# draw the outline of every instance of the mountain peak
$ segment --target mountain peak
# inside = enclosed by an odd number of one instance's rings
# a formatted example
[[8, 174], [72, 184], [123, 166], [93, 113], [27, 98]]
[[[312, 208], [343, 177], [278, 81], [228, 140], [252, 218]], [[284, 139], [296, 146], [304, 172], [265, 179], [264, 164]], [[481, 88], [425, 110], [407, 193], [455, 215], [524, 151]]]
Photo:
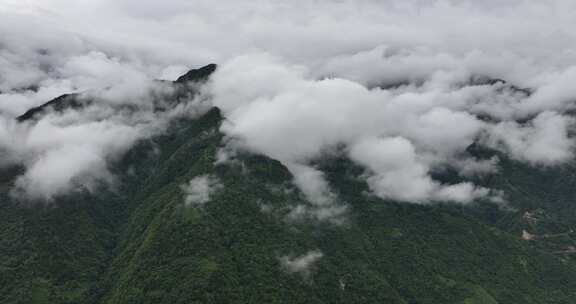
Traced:
[[175, 83], [198, 82], [204, 81], [216, 70], [217, 66], [216, 64], [209, 64], [207, 65], [197, 69], [193, 69], [189, 71], [185, 74], [179, 77], [175, 82]]
[[[19, 122], [28, 121], [50, 109], [58, 111], [61, 111], [69, 107], [78, 108], [82, 106], [82, 103], [78, 100], [79, 94], [77, 93], [71, 93], [69, 94], [64, 94], [49, 101], [39, 106], [31, 108], [21, 115], [15, 118]], [[200, 68], [191, 70], [186, 73], [173, 82], [175, 84], [185, 84], [191, 82], [205, 82], [211, 74], [216, 70], [217, 66], [216, 64], [209, 64]]]

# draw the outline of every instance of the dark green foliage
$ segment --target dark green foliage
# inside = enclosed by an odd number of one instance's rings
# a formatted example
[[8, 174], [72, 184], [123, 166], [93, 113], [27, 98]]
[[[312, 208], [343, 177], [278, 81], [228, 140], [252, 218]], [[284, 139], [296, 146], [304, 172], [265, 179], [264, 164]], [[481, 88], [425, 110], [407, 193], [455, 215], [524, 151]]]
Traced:
[[119, 224], [116, 218], [121, 212], [122, 204], [111, 196], [106, 200], [96, 200], [88, 196], [79, 196], [73, 201], [63, 200], [58, 207], [44, 206], [36, 206], [24, 208], [12, 205], [4, 198], [0, 213], [1, 218], [0, 231], [2, 237], [0, 241], [0, 303], [45, 303], [77, 303], [89, 298], [94, 284], [105, 269], [116, 242], [113, 231]]

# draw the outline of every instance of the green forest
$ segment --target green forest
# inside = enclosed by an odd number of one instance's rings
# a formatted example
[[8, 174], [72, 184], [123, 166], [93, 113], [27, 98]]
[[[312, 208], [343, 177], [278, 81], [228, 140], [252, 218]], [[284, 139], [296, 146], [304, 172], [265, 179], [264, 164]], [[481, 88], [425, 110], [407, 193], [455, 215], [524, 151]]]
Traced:
[[[314, 165], [323, 170], [330, 185], [347, 207], [340, 221], [324, 221], [311, 217], [290, 217], [295, 207], [311, 205], [293, 184], [290, 172], [279, 162], [254, 153], [240, 152], [232, 162], [218, 163], [215, 158], [225, 139], [219, 128], [223, 118], [219, 109], [213, 108], [198, 119], [183, 118], [173, 121], [167, 132], [136, 144], [112, 169], [119, 179], [117, 189], [103, 188], [95, 194], [87, 191], [68, 194], [49, 204], [23, 205], [11, 197], [9, 188], [21, 168], [3, 168], [0, 189], [0, 303], [100, 303], [104, 304], [181, 303], [322, 303], [475, 304], [571, 304], [576, 297], [576, 255], [571, 248], [576, 245], [576, 207], [573, 202], [576, 195], [575, 163], [552, 169], [534, 168], [501, 156], [500, 172], [475, 181], [482, 185], [503, 191], [511, 204], [505, 207], [485, 200], [466, 205], [450, 203], [410, 204], [383, 200], [369, 194], [366, 182], [357, 178], [363, 170], [335, 153], [315, 160]], [[183, 185], [200, 176], [211, 176], [219, 185], [204, 204], [186, 204]], [[320, 252], [313, 261], [299, 268], [294, 261], [312, 252]], [[491, 157], [499, 153], [470, 146], [469, 151], [481, 157]], [[448, 181], [460, 178], [452, 172], [436, 172], [438, 179]], [[36, 108], [24, 120], [42, 114], [43, 108]]]

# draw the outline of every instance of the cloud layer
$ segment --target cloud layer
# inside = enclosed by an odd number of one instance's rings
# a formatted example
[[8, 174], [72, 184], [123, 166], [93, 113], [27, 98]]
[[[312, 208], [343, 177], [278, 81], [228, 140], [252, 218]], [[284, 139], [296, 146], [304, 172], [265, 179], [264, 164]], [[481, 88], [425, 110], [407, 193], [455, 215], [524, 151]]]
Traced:
[[[134, 141], [162, 127], [137, 123], [133, 117], [106, 116], [105, 120], [84, 119], [82, 124], [69, 123], [71, 115], [51, 115], [34, 126], [21, 126], [10, 119], [60, 94], [72, 92], [96, 92], [102, 104], [146, 104], [153, 79], [173, 79], [188, 68], [214, 62], [221, 64], [205, 92], [227, 117], [221, 131], [236, 139], [234, 148], [251, 150], [282, 161], [295, 176], [295, 182], [317, 210], [335, 210], [338, 199], [312, 161], [337, 150], [365, 169], [365, 178], [373, 194], [385, 199], [423, 203], [433, 201], [469, 202], [481, 198], [495, 198], [494, 192], [467, 182], [446, 185], [433, 178], [433, 171], [450, 166], [465, 177], [497, 171], [497, 160], [480, 160], [466, 150], [473, 143], [501, 151], [513, 159], [539, 166], [558, 165], [573, 158], [573, 112], [576, 93], [572, 84], [576, 71], [576, 3], [568, 0], [438, 1], [404, 0], [283, 1], [264, 0], [241, 3], [236, 1], [178, 0], [159, 1], [93, 0], [77, 4], [62, 0], [6, 1], [0, 4], [0, 149], [10, 151], [1, 162], [25, 162], [27, 170], [18, 180], [19, 190], [48, 198], [69, 191], [75, 182], [86, 186], [112, 178], [106, 168], [108, 162], [129, 149]], [[112, 131], [123, 135], [123, 145], [108, 139]], [[84, 143], [80, 134], [90, 134], [103, 139]], [[61, 171], [61, 179], [40, 182], [55, 171]], [[157, 115], [144, 111], [143, 118]]]
[[184, 202], [186, 206], [200, 206], [210, 201], [212, 195], [218, 190], [223, 187], [217, 178], [213, 176], [207, 175], [202, 175], [196, 177], [189, 181], [189, 183], [181, 186], [181, 189], [185, 196], [184, 198]]

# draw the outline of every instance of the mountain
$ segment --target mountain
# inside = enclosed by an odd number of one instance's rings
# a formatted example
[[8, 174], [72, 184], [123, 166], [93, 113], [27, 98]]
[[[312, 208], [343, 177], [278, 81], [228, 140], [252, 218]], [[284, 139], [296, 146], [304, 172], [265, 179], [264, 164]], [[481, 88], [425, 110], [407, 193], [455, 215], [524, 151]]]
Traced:
[[[50, 111], [61, 112], [67, 109], [78, 109], [94, 101], [92, 99], [84, 97], [77, 93], [65, 94], [55, 98], [39, 106], [30, 109], [15, 119], [19, 122], [29, 121]], [[194, 93], [186, 85], [193, 83], [201, 84], [207, 80], [210, 75], [216, 70], [216, 64], [210, 64], [200, 68], [188, 71], [186, 74], [181, 76], [176, 80], [170, 83], [175, 90], [175, 93], [166, 100], [173, 103], [177, 102], [179, 98], [185, 97], [188, 93]]]
[[[511, 204], [507, 209], [487, 201], [465, 206], [447, 203], [420, 205], [386, 201], [367, 195], [367, 183], [356, 178], [363, 170], [345, 158], [333, 154], [317, 161], [333, 189], [348, 207], [343, 221], [322, 221], [312, 217], [293, 217], [294, 210], [302, 206], [313, 208], [293, 184], [290, 172], [279, 162], [257, 154], [242, 152], [232, 162], [216, 162], [224, 137], [219, 128], [224, 119], [219, 109], [213, 108], [197, 119], [179, 118], [173, 121], [166, 132], [138, 142], [123, 158], [115, 162], [113, 170], [118, 177], [117, 189], [104, 189], [95, 193], [84, 191], [60, 197], [50, 204], [21, 205], [8, 193], [19, 168], [3, 169], [0, 189], [0, 303], [379, 303], [426, 304], [449, 303], [477, 304], [573, 303], [576, 294], [576, 235], [572, 230], [576, 224], [576, 207], [573, 203], [576, 193], [575, 162], [556, 168], [537, 168], [521, 164], [493, 151], [470, 147], [470, 153], [487, 157], [498, 155], [501, 160], [499, 173], [478, 179], [476, 183], [505, 192]], [[17, 120], [24, 122], [50, 111], [82, 106], [74, 95], [65, 95], [23, 114]], [[193, 83], [202, 84], [217, 67], [210, 65], [181, 76], [173, 85], [181, 86], [173, 98], [178, 99], [179, 94], [195, 94]], [[208, 199], [189, 196], [195, 181], [212, 189]], [[452, 172], [438, 172], [438, 179], [458, 179]]]

